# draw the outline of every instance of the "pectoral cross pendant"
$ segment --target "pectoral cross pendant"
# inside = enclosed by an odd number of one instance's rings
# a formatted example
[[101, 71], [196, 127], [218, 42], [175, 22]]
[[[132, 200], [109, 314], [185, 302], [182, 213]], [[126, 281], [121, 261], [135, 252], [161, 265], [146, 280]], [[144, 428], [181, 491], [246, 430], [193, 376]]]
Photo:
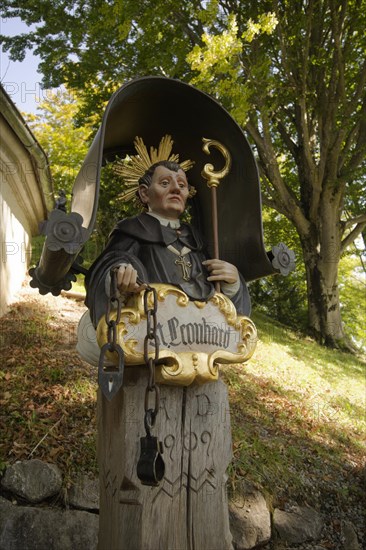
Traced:
[[182, 270], [182, 276], [183, 280], [188, 281], [190, 280], [190, 276], [192, 265], [184, 256], [179, 255], [179, 257], [175, 260], [175, 264], [180, 266]]

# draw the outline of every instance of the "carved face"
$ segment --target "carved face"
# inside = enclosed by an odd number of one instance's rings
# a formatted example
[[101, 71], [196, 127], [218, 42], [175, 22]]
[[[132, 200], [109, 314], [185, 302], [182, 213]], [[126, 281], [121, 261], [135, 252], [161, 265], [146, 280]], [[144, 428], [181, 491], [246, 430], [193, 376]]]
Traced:
[[140, 185], [139, 191], [140, 197], [143, 203], [148, 205], [149, 210], [163, 217], [170, 219], [177, 219], [184, 211], [189, 192], [187, 179], [184, 171], [180, 169], [176, 172], [171, 170], [164, 166], [157, 166], [152, 177], [152, 182], [150, 186]]

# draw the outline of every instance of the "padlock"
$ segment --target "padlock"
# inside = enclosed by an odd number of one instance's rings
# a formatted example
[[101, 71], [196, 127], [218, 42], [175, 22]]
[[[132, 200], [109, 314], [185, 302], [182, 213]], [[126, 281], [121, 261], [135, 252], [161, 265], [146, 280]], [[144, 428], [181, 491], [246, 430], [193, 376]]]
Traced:
[[162, 442], [158, 442], [158, 438], [147, 434], [146, 436], [140, 438], [141, 452], [139, 460], [137, 464], [137, 475], [143, 485], [157, 486], [164, 476], [165, 470], [165, 466], [163, 458], [162, 459], [163, 447]]

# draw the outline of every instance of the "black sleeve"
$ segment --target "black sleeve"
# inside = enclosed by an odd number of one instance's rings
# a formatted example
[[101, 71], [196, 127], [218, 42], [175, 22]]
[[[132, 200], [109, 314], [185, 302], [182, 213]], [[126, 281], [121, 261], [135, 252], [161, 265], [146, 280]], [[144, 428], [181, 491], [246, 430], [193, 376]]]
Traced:
[[238, 314], [241, 315], [249, 316], [251, 312], [251, 302], [249, 292], [245, 280], [240, 273], [240, 287], [238, 291], [234, 296], [230, 298], [234, 305], [236, 309]]
[[108, 297], [105, 291], [105, 278], [112, 268], [124, 263], [131, 263], [136, 270], [141, 281], [146, 279], [145, 269], [137, 257], [140, 246], [138, 241], [124, 235], [117, 231], [114, 231], [105, 249], [92, 265], [85, 279], [86, 291], [86, 304], [90, 311], [92, 323], [96, 327], [100, 318], [105, 315]]

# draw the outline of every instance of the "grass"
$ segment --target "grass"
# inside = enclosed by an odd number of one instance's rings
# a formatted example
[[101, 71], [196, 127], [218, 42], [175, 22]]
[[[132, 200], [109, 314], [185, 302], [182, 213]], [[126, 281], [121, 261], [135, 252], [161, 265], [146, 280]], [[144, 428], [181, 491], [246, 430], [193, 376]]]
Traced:
[[[255, 354], [248, 364], [222, 367], [222, 376], [228, 386], [231, 406], [234, 457], [230, 469], [230, 489], [235, 492], [243, 479], [251, 481], [266, 493], [268, 501], [274, 506], [289, 500], [320, 506], [324, 499], [333, 499], [343, 507], [362, 499], [365, 449], [365, 358], [327, 349], [260, 314], [253, 317], [260, 336]], [[31, 298], [14, 305], [9, 313], [0, 320], [0, 336], [2, 343], [2, 356], [0, 410], [0, 464], [4, 466], [19, 459], [38, 458], [56, 463], [63, 471], [66, 484], [80, 472], [97, 473], [95, 440], [96, 412], [96, 371], [81, 361], [75, 353], [75, 319], [82, 314], [74, 311], [83, 306], [62, 298], [44, 298], [31, 293]]]
[[365, 358], [321, 347], [313, 341], [297, 334], [262, 315], [258, 314], [252, 317], [261, 336], [254, 356], [248, 364], [224, 370], [223, 377], [228, 385], [231, 404], [234, 447], [234, 459], [231, 469], [231, 484], [234, 491], [238, 481], [245, 477], [264, 489], [274, 502], [290, 497], [299, 502], [311, 502], [315, 505], [325, 498], [335, 498], [346, 507], [351, 497], [357, 500], [363, 497], [363, 483], [366, 426], [365, 415]]
[[73, 285], [72, 286], [71, 291], [74, 292], [78, 293], [85, 294], [84, 276], [82, 275], [77, 275], [77, 280], [71, 284]]

